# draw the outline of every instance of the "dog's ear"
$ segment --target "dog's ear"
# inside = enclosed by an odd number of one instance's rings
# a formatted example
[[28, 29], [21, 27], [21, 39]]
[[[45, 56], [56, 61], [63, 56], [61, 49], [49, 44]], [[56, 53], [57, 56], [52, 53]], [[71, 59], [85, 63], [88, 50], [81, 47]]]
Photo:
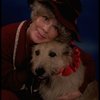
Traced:
[[72, 54], [72, 49], [68, 44], [64, 45], [66, 46], [64, 50], [63, 54], [69, 56], [67, 55], [71, 56]]
[[56, 37], [56, 41], [63, 43], [67, 43], [68, 44], [72, 39], [72, 37], [70, 31], [60, 24], [58, 26], [59, 31], [59, 35]]
[[67, 35], [62, 33], [62, 34], [59, 35], [55, 40], [62, 43], [65, 43], [70, 44], [68, 43], [72, 40], [72, 36], [71, 35]]

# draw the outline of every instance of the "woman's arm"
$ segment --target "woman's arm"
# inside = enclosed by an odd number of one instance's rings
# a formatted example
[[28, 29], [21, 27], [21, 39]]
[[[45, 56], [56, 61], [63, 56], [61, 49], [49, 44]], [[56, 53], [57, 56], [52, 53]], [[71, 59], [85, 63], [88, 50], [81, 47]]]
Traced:
[[85, 67], [85, 74], [84, 81], [80, 88], [80, 91], [83, 93], [85, 90], [88, 84], [93, 81], [96, 80], [96, 64], [92, 56], [89, 54], [80, 49], [81, 53], [80, 55], [81, 57], [82, 62]]
[[26, 74], [26, 70], [20, 70], [22, 71], [18, 70], [15, 70], [14, 72], [13, 67], [13, 49], [15, 37], [16, 31], [19, 24], [20, 23], [18, 23], [14, 24], [8, 25], [2, 28], [1, 31], [1, 67], [2, 83], [2, 88], [6, 88], [14, 90], [16, 90], [20, 89], [23, 84], [23, 83], [25, 80], [27, 75]]

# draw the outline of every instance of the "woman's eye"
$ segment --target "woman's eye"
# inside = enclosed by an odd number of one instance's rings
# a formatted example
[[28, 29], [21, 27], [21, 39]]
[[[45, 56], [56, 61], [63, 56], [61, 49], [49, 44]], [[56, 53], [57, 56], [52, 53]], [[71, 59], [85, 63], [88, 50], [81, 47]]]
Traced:
[[54, 52], [50, 52], [49, 55], [51, 57], [55, 57], [56, 55], [56, 53]]
[[49, 20], [50, 19], [46, 16], [43, 16], [45, 20]]

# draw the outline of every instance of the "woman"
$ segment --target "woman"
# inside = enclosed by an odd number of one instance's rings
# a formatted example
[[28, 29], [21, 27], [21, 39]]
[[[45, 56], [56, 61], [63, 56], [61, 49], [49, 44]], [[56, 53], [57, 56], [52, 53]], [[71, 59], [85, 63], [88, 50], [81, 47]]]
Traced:
[[[36, 45], [37, 43], [41, 43], [50, 41], [55, 38], [59, 35], [61, 30], [61, 26], [65, 27], [68, 32], [68, 34], [71, 34], [72, 38], [72, 40], [79, 40], [77, 33], [78, 33], [77, 28], [75, 22], [79, 15], [80, 15], [81, 9], [80, 1], [78, 0], [65, 0], [67, 1], [61, 0], [28, 0], [32, 11], [31, 16], [31, 20], [19, 22], [20, 23], [14, 23], [6, 26], [2, 28], [1, 41], [2, 49], [1, 47], [2, 60], [1, 58], [2, 72], [2, 100], [8, 100], [8, 96], [10, 99], [11, 100], [19, 100], [20, 97], [18, 92], [22, 89], [23, 85], [26, 81], [28, 77], [30, 67], [29, 69], [29, 67], [31, 56], [31, 47], [32, 45]], [[75, 91], [74, 93], [70, 93], [63, 96], [56, 98], [59, 100], [73, 100], [80, 96], [86, 87], [88, 83], [95, 79], [95, 67], [94, 63], [91, 63], [91, 57], [90, 57], [82, 51], [81, 52], [81, 58], [83, 61], [83, 63], [86, 67], [86, 78], [82, 86], [81, 88], [80, 86], [80, 91]], [[89, 67], [90, 65], [91, 67], [91, 68]], [[87, 74], [90, 73], [89, 75]]]

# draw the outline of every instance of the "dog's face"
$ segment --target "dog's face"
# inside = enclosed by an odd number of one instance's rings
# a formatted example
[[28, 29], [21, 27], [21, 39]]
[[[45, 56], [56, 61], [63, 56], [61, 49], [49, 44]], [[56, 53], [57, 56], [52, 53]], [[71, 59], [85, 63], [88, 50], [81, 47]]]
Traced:
[[51, 42], [39, 44], [34, 47], [33, 46], [32, 53], [32, 61], [31, 59], [32, 67], [32, 72], [36, 75], [44, 77], [46, 76], [55, 75], [57, 74], [64, 68], [72, 62], [71, 53], [72, 55], [72, 49], [66, 44], [55, 41], [53, 41]]

